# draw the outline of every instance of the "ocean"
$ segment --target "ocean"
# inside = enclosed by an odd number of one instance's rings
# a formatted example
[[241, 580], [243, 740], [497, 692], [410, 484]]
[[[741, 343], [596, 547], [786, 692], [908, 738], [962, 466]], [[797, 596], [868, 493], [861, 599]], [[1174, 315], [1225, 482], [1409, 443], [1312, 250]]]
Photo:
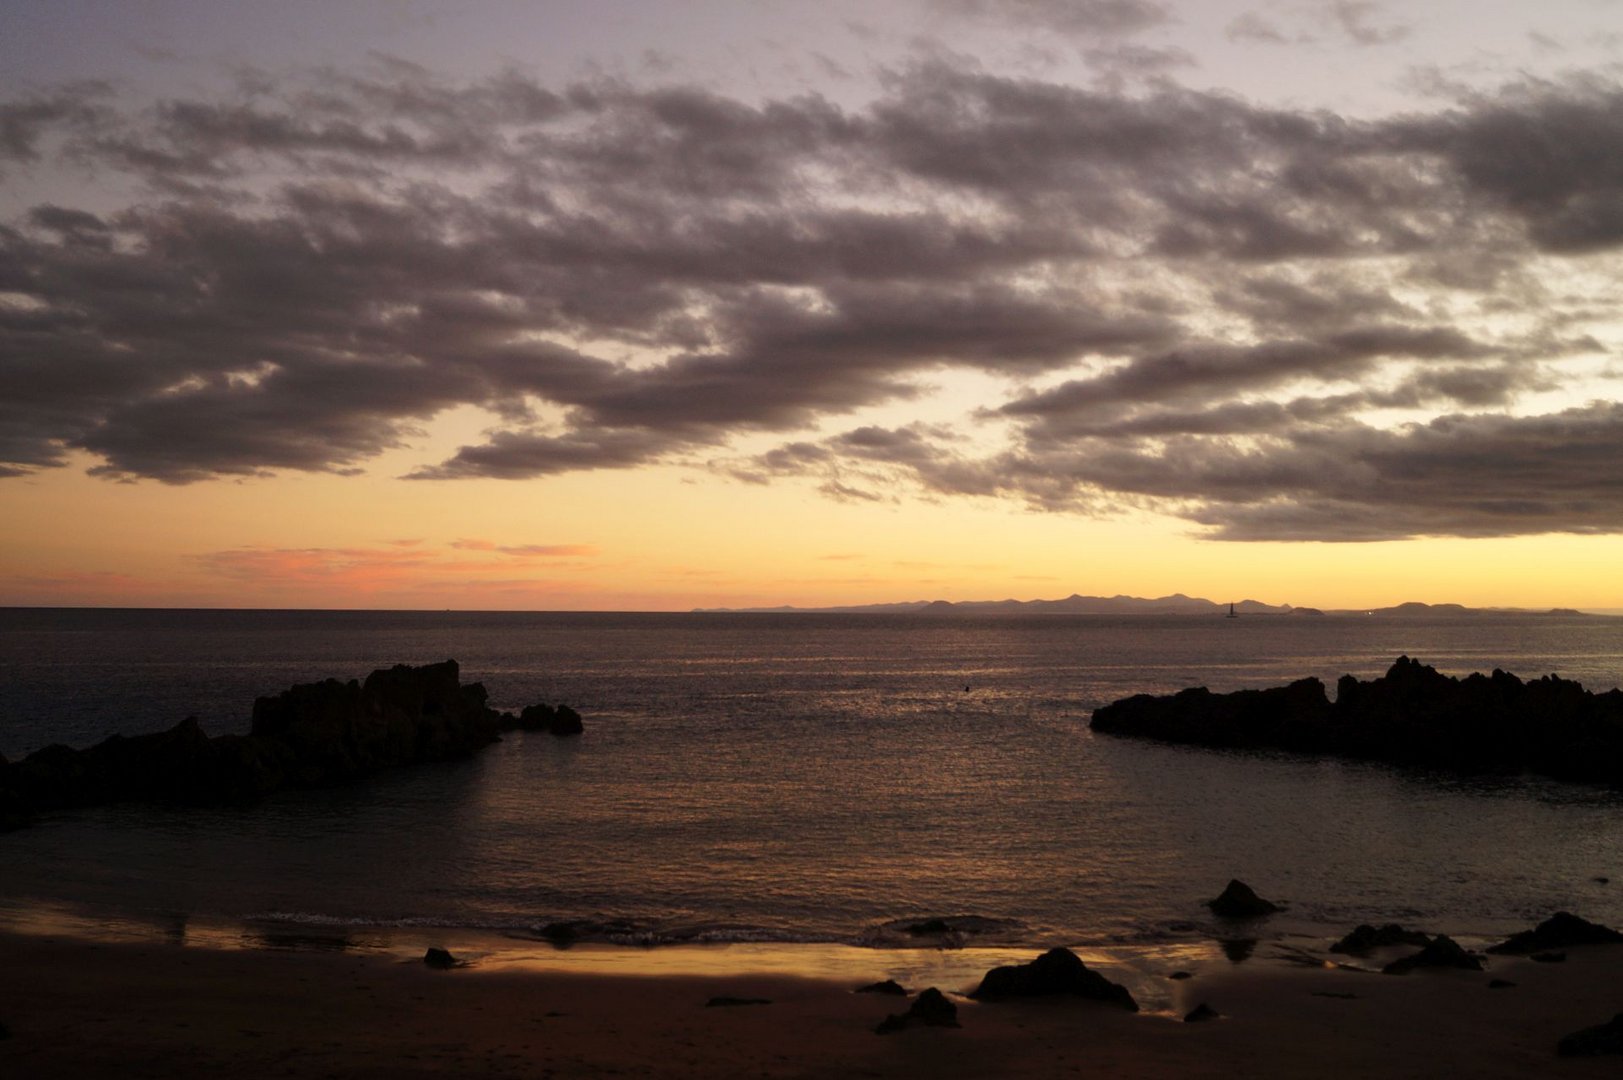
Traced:
[[[1309, 675], [1375, 677], [1404, 653], [1458, 676], [1499, 667], [1527, 678], [1554, 672], [1601, 691], [1623, 684], [1623, 619], [1553, 616], [1446, 618], [948, 617], [810, 614], [570, 614], [0, 609], [0, 752], [13, 759], [55, 741], [86, 746], [110, 733], [154, 731], [196, 714], [211, 734], [246, 730], [253, 698], [302, 682], [455, 658], [498, 708], [566, 701], [586, 718], [581, 739], [514, 734], [467, 762], [402, 769], [341, 790], [283, 793], [249, 808], [181, 809], [129, 805], [51, 814], [34, 827], [0, 836], [0, 925], [48, 908], [91, 919], [254, 926], [269, 937], [400, 928], [470, 928], [527, 938], [554, 922], [585, 921], [587, 939], [648, 946], [690, 942], [820, 943], [831, 946], [1166, 946], [1233, 935], [1200, 905], [1236, 876], [1288, 908], [1262, 928], [1265, 936], [1338, 936], [1358, 923], [1392, 921], [1458, 935], [1496, 936], [1563, 910], [1623, 925], [1623, 795], [1535, 778], [1460, 778], [1278, 754], [1222, 753], [1096, 736], [1086, 727], [1093, 708], [1133, 693], [1272, 686]], [[945, 918], [948, 936], [913, 935], [910, 925]]]

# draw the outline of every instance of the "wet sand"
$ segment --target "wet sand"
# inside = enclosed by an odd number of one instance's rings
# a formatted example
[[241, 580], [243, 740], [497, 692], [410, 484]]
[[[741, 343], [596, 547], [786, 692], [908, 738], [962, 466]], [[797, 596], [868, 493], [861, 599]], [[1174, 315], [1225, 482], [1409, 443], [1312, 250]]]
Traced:
[[[712, 958], [683, 970], [666, 949], [643, 953], [664, 965], [639, 968], [631, 949], [615, 964], [565, 966], [504, 960], [437, 972], [397, 950], [235, 949], [0, 933], [0, 1018], [12, 1035], [0, 1041], [0, 1075], [11, 1079], [100, 1077], [747, 1076], [751, 1077], [1220, 1076], [1615, 1076], [1620, 1059], [1563, 1060], [1553, 1052], [1560, 1036], [1623, 1012], [1623, 948], [1571, 949], [1564, 965], [1491, 957], [1488, 972], [1422, 972], [1400, 977], [1306, 965], [1265, 946], [1242, 965], [1215, 958], [1192, 966], [1194, 978], [1168, 983], [1161, 1012], [1135, 1014], [1075, 1000], [980, 1005], [957, 997], [961, 1029], [915, 1029], [880, 1037], [871, 1030], [887, 1013], [906, 1008], [903, 999], [851, 993], [866, 978], [830, 979], [827, 962], [807, 964], [825, 977], [724, 971]], [[1204, 1000], [1223, 1015], [1216, 1021], [1185, 1025], [1176, 1016]], [[768, 997], [772, 1004], [706, 1008], [711, 996]], [[1512, 979], [1515, 988], [1490, 990], [1489, 978]], [[870, 975], [882, 978], [885, 957], [876, 954]], [[957, 995], [973, 983], [941, 987]]]

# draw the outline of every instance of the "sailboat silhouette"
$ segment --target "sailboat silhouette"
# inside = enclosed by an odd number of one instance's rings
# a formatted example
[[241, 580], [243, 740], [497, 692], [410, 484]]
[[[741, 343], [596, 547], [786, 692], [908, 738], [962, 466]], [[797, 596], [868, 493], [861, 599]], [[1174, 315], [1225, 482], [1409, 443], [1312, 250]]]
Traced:
[[1231, 619], [1239, 617], [1233, 602], [1231, 602], [1226, 617]]

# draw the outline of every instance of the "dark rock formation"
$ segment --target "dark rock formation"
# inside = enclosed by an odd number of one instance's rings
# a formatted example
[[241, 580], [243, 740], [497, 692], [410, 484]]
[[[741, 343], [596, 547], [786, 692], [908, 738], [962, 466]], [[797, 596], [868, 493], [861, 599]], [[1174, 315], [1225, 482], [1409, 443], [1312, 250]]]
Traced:
[[[20, 826], [40, 812], [131, 800], [187, 805], [247, 803], [279, 789], [324, 787], [349, 782], [389, 767], [466, 757], [499, 738], [498, 732], [511, 716], [490, 710], [482, 684], [461, 685], [456, 661], [416, 667], [401, 665], [371, 673], [364, 682], [332, 680], [298, 686], [254, 702], [250, 734], [209, 738], [192, 716], [168, 731], [130, 737], [115, 735], [83, 751], [55, 744], [10, 764], [0, 761], [0, 829]], [[580, 727], [579, 715], [564, 707], [551, 711], [553, 726]]]
[[1552, 675], [1526, 682], [1503, 671], [1457, 679], [1403, 656], [1382, 677], [1366, 682], [1343, 675], [1332, 705], [1318, 679], [1305, 679], [1284, 687], [1219, 694], [1198, 687], [1167, 696], [1136, 695], [1095, 710], [1090, 727], [1101, 732], [1219, 748], [1268, 748], [1343, 756], [1469, 774], [1531, 772], [1574, 781], [1623, 784], [1623, 690], [1597, 694]]
[[1233, 878], [1218, 897], [1204, 903], [1219, 917], [1236, 919], [1255, 918], [1274, 913], [1280, 910], [1277, 905], [1260, 897], [1246, 884]]
[[958, 1021], [956, 1006], [936, 988], [932, 987], [921, 992], [906, 1012], [887, 1016], [875, 1029], [876, 1034], [888, 1034], [914, 1026], [948, 1027], [957, 1028], [961, 1026]]
[[893, 996], [906, 996], [906, 989], [892, 979], [881, 981], [860, 987], [853, 992], [858, 993], [869, 993]]
[[1362, 957], [1367, 956], [1376, 949], [1400, 945], [1423, 947], [1430, 943], [1431, 937], [1423, 932], [1406, 930], [1397, 924], [1386, 924], [1378, 929], [1366, 924], [1361, 924], [1356, 928], [1330, 947], [1329, 951]]
[[748, 997], [722, 996], [713, 996], [706, 1003], [706, 1007], [735, 1007], [773, 1004], [771, 999]]
[[1495, 990], [1501, 989], [1514, 988], [1517, 984], [1512, 981], [1500, 978], [1494, 978], [1489, 981], [1488, 988]]
[[1564, 1057], [1593, 1056], [1623, 1054], [1623, 1012], [1607, 1023], [1580, 1030], [1562, 1038], [1557, 1044], [1557, 1055]]
[[1583, 945], [1623, 943], [1623, 933], [1566, 912], [1558, 912], [1533, 929], [1516, 934], [1505, 941], [1487, 948], [1485, 952], [1502, 955], [1528, 955], [1539, 952]]
[[1203, 1002], [1184, 1016], [1184, 1023], [1191, 1023], [1207, 1021], [1219, 1018], [1221, 1014], [1207, 1004]]
[[1184, 690], [1170, 697], [1136, 695], [1094, 711], [1089, 727], [1102, 732], [1154, 738], [1166, 741], [1224, 748], [1252, 748], [1281, 746], [1317, 750], [1330, 708], [1323, 683], [1311, 677], [1282, 688], [1239, 691], [1221, 696], [1201, 687]]
[[1087, 968], [1083, 961], [1068, 949], [1054, 948], [1025, 965], [998, 967], [988, 972], [979, 986], [970, 996], [979, 1000], [994, 1000], [1019, 997], [1068, 995], [1107, 1002], [1137, 1012], [1138, 1006], [1126, 988]]
[[1182, 970], [1171, 972], [1166, 978], [1176, 981], [1186, 980], [1192, 978], [1192, 973]]
[[1391, 962], [1382, 969], [1385, 974], [1405, 974], [1417, 968], [1455, 968], [1479, 971], [1483, 970], [1481, 961], [1447, 936], [1439, 934], [1428, 942], [1421, 951]]
[[517, 718], [505, 713], [499, 716], [500, 731], [517, 730], [549, 733], [557, 736], [577, 735], [583, 733], [583, 723], [578, 713], [567, 705], [560, 705], [555, 708], [544, 703], [525, 707]]
[[460, 964], [449, 951], [439, 947], [429, 947], [426, 951], [422, 961], [426, 966], [439, 970], [448, 970], [456, 967]]
[[1567, 953], [1564, 951], [1548, 951], [1530, 954], [1529, 959], [1535, 962], [1546, 963], [1564, 963], [1567, 959]]

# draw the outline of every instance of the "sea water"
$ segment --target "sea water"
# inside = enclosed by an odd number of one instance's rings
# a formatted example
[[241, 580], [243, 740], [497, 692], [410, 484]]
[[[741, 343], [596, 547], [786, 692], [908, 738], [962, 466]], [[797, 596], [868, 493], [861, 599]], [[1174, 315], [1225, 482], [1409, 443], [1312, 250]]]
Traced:
[[[1534, 778], [1460, 778], [1281, 754], [1223, 753], [1093, 735], [1086, 726], [1092, 709], [1123, 696], [1203, 685], [1220, 692], [1304, 678], [1374, 677], [1404, 653], [1456, 675], [1502, 668], [1527, 678], [1554, 672], [1601, 691], [1623, 683], [1623, 620], [1559, 616], [1448, 618], [949, 617], [797, 614], [581, 614], [0, 610], [0, 751], [12, 759], [55, 741], [83, 747], [112, 732], [154, 731], [196, 714], [211, 734], [246, 730], [253, 698], [308, 680], [361, 677], [376, 667], [457, 658], [465, 681], [483, 681], [496, 708], [565, 701], [586, 717], [582, 738], [513, 734], [466, 762], [400, 769], [339, 790], [281, 793], [251, 808], [172, 809], [130, 805], [48, 814], [34, 827], [0, 836], [0, 908], [17, 914], [47, 907], [168, 926], [242, 924], [293, 937], [306, 930], [343, 935], [390, 927], [467, 927], [524, 935], [565, 920], [598, 923], [586, 936], [614, 942], [816, 942], [863, 946], [1160, 946], [1234, 936], [1200, 905], [1236, 876], [1289, 908], [1264, 933], [1338, 935], [1357, 923], [1393, 921], [1454, 934], [1492, 936], [1566, 909], [1606, 923], [1623, 924], [1623, 798], [1613, 791]], [[908, 927], [934, 917], [955, 928], [946, 938], [914, 935]]]

